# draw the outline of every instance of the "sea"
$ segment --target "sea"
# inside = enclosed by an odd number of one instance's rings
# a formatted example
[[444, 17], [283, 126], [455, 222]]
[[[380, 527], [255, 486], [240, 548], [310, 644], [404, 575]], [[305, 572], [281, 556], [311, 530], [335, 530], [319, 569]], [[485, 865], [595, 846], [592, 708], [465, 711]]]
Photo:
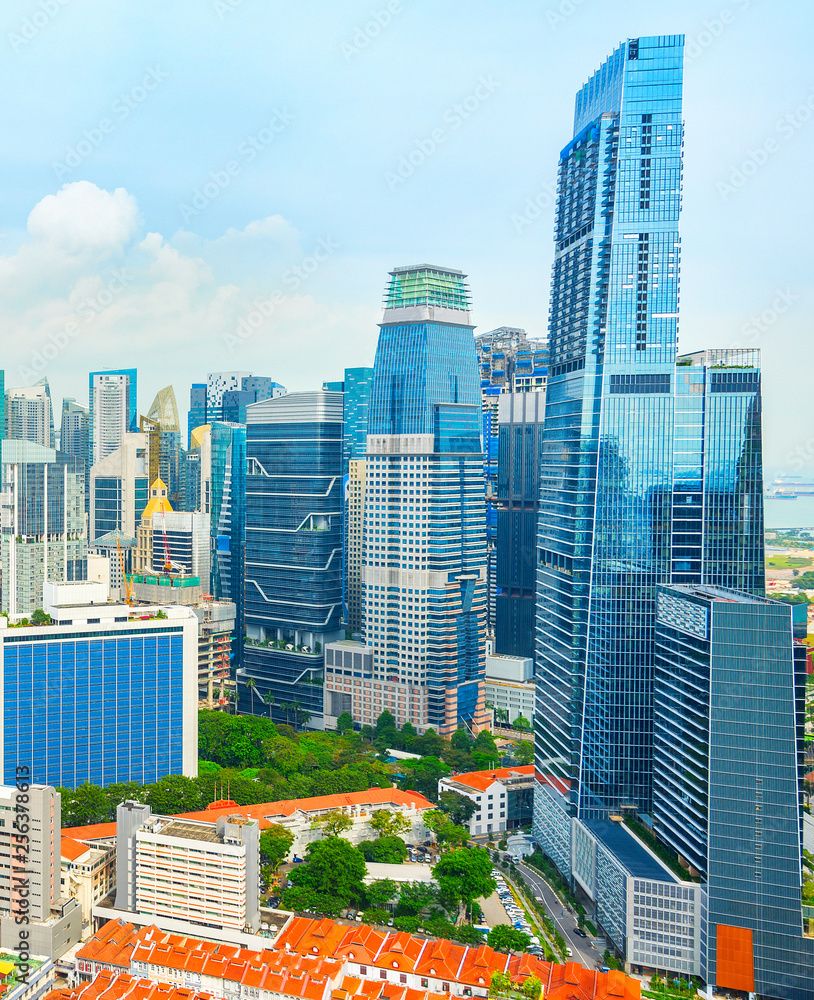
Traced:
[[785, 499], [768, 498], [764, 500], [764, 522], [766, 530], [781, 529], [809, 529], [814, 535], [814, 496]]

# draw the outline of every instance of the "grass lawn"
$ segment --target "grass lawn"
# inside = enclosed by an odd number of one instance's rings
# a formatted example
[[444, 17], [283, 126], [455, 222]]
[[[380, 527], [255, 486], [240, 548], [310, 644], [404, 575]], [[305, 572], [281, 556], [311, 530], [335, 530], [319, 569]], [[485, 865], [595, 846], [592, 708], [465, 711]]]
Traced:
[[778, 570], [807, 568], [811, 567], [814, 563], [813, 559], [795, 556], [775, 555], [767, 560], [767, 567]]

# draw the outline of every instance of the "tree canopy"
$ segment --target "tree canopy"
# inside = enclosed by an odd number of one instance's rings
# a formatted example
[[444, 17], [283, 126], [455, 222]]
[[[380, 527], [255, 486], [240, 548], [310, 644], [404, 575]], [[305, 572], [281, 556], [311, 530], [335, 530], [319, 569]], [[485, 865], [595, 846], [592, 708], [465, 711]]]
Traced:
[[321, 913], [332, 914], [338, 913], [343, 907], [359, 906], [365, 898], [363, 880], [366, 873], [366, 865], [362, 854], [346, 840], [335, 836], [331, 836], [308, 845], [304, 862], [293, 869], [289, 876], [290, 887], [283, 895], [283, 904], [288, 908], [299, 910], [314, 910]]
[[496, 924], [489, 932], [487, 939], [488, 945], [497, 951], [509, 953], [513, 952], [522, 953], [527, 949], [531, 942], [530, 937], [526, 933], [507, 924]]
[[[470, 910], [475, 899], [489, 896], [495, 889], [497, 884], [492, 875], [492, 864], [488, 850], [476, 847], [469, 849], [461, 849], [444, 854], [432, 870], [439, 888], [442, 901], [451, 906], [457, 904]], [[459, 924], [463, 914], [459, 913]]]

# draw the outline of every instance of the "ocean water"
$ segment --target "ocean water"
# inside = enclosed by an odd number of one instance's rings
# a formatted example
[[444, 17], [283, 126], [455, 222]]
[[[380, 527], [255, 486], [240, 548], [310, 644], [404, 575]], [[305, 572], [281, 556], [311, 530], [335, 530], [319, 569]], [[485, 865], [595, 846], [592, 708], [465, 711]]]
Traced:
[[808, 528], [814, 531], [814, 497], [803, 497], [792, 499], [779, 499], [770, 498], [764, 500], [764, 520], [766, 529]]

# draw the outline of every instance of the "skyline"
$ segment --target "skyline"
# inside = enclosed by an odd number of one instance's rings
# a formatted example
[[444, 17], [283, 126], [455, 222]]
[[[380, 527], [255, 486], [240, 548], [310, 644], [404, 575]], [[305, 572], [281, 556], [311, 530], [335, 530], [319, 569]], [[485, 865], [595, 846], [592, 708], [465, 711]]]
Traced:
[[[348, 367], [373, 363], [382, 280], [392, 266], [426, 262], [468, 274], [477, 333], [507, 324], [546, 336], [556, 158], [571, 121], [582, 65], [601, 63], [625, 36], [684, 31], [687, 43], [685, 195], [680, 351], [742, 344], [764, 352], [766, 470], [793, 472], [814, 464], [814, 440], [802, 429], [814, 408], [804, 392], [805, 314], [812, 301], [805, 249], [810, 210], [798, 204], [795, 183], [814, 144], [801, 31], [790, 35], [786, 25], [814, 18], [787, 3], [768, 11], [753, 2], [690, 3], [677, 15], [665, 4], [516, 4], [509, 19], [481, 3], [436, 10], [426, 3], [314, 4], [311, 12], [269, 11], [231, 0], [198, 8], [185, 2], [162, 14], [163, 36], [150, 32], [155, 3], [131, 13], [123, 32], [119, 4], [88, 14], [79, 3], [63, 3], [44, 23], [39, 1], [2, 15], [5, 85], [20, 95], [15, 108], [7, 108], [0, 279], [6, 305], [0, 327], [9, 346], [6, 385], [25, 384], [20, 371], [49, 376], [56, 406], [65, 395], [82, 400], [89, 369], [138, 367], [142, 413], [158, 389], [171, 382], [184, 411], [189, 386], [210, 371], [240, 369], [270, 375], [293, 391], [316, 388]], [[51, 334], [66, 345], [39, 371], [31, 363]], [[272, 316], [245, 340], [240, 335], [259, 298]], [[769, 72], [755, 72], [758, 58], [783, 51]], [[799, 396], [791, 430], [782, 398]], [[742, 166], [746, 184], [724, 192]], [[69, 148], [80, 161], [69, 167]]]

